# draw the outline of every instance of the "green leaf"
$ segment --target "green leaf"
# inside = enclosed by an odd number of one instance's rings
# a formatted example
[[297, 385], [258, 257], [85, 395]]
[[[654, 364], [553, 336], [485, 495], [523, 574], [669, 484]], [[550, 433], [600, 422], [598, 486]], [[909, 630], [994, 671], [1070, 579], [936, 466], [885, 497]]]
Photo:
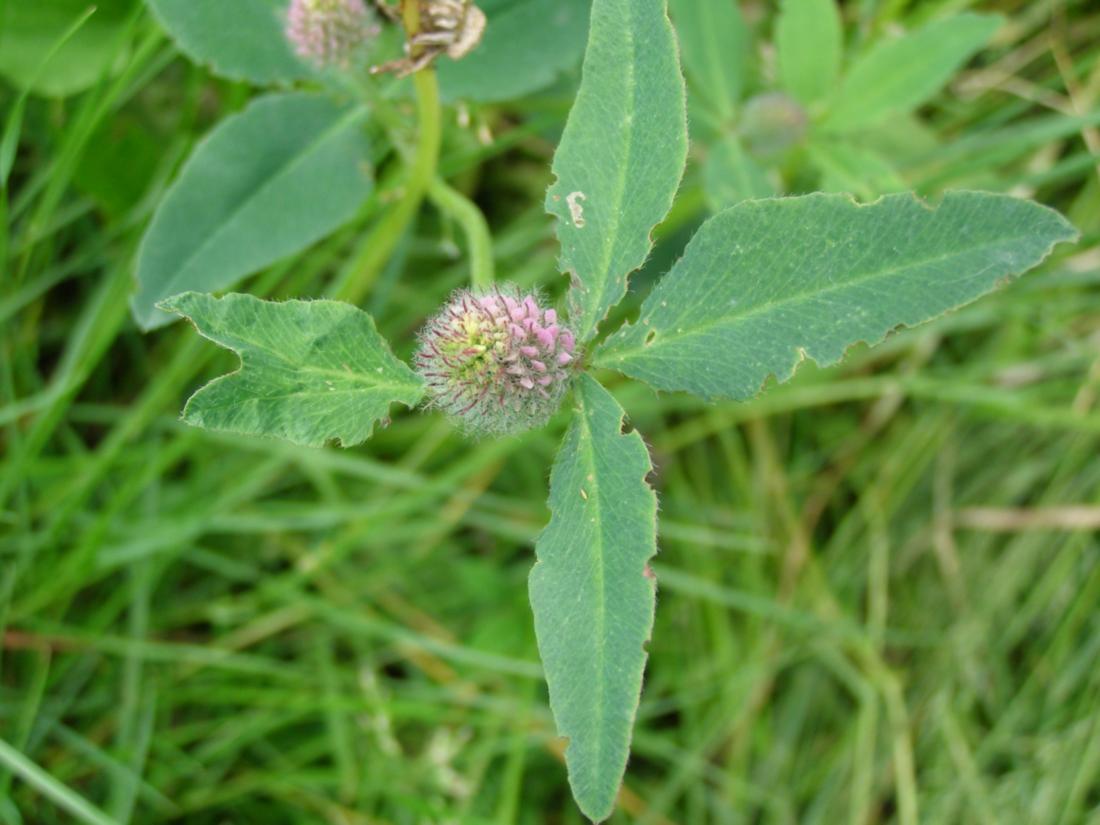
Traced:
[[[104, 73], [122, 66], [125, 48], [120, 41], [128, 18], [132, 16], [135, 5], [134, 0], [100, 0], [94, 3], [88, 0], [0, 0], [0, 74], [15, 86], [43, 96], [63, 97], [85, 90], [98, 81]], [[61, 46], [43, 68], [43, 58], [94, 5], [96, 10]]]
[[837, 131], [854, 131], [876, 124], [890, 115], [907, 112], [926, 102], [942, 88], [962, 65], [988, 41], [1003, 21], [999, 16], [968, 13], [930, 23], [902, 37], [879, 42], [854, 64], [844, 79], [824, 123], [827, 128]]
[[570, 297], [571, 321], [582, 343], [593, 336], [599, 323], [626, 292], [628, 275], [643, 264], [651, 246], [650, 232], [669, 211], [686, 162], [687, 138], [684, 87], [678, 64], [676, 43], [662, 0], [594, 0], [581, 86], [551, 168], [558, 179], [547, 193], [546, 209], [559, 218], [558, 235], [562, 248], [560, 266], [574, 276]]
[[539, 649], [549, 688], [551, 707], [560, 735], [569, 739], [565, 754], [573, 793], [583, 813], [597, 822], [610, 816], [625, 771], [654, 615], [656, 583], [646, 564], [656, 552], [656, 495], [644, 479], [651, 469], [648, 452], [638, 432], [622, 433], [624, 412], [614, 398], [592, 378], [584, 374], [578, 378], [575, 414], [552, 470], [549, 505], [553, 516], [536, 544], [537, 563], [530, 574], [529, 589]]
[[822, 173], [821, 187], [824, 191], [852, 193], [861, 199], [870, 200], [885, 193], [902, 191], [908, 188], [897, 172], [884, 157], [869, 147], [858, 146], [841, 139], [820, 138], [809, 142], [806, 152], [814, 164]]
[[832, 90], [838, 76], [843, 52], [843, 35], [840, 15], [834, 0], [784, 0], [781, 13], [777, 21], [775, 35], [780, 79], [783, 86], [791, 95], [806, 104], [812, 104], [826, 97]]
[[194, 62], [207, 65], [220, 76], [262, 85], [286, 84], [313, 76], [314, 71], [294, 54], [284, 35], [282, 17], [288, 4], [287, 0], [146, 0], [154, 14], [181, 50]]
[[770, 177], [768, 172], [746, 153], [737, 138], [732, 136], [712, 146], [703, 168], [704, 190], [709, 208], [716, 212], [747, 199], [772, 197], [777, 193], [777, 187]]
[[223, 121], [196, 150], [161, 203], [143, 239], [137, 263], [138, 291], [132, 302], [135, 319], [146, 330], [173, 320], [155, 308], [158, 301], [186, 290], [213, 291], [228, 288], [243, 277], [307, 246], [351, 219], [371, 190], [371, 180], [367, 167], [367, 142], [361, 127], [368, 112], [363, 108], [341, 108], [322, 95], [295, 93], [261, 97], [241, 113]]
[[127, 213], [146, 197], [153, 179], [164, 166], [165, 147], [163, 141], [150, 131], [148, 121], [140, 114], [125, 110], [109, 118], [105, 118], [90, 138], [89, 145], [96, 147], [95, 151], [82, 153], [73, 174], [73, 184], [80, 192], [89, 196], [108, 214], [111, 220], [124, 220]]
[[682, 57], [686, 73], [691, 83], [692, 93], [704, 101], [721, 121], [731, 120], [744, 88], [751, 48], [749, 32], [737, 3], [732, 0], [669, 0], [670, 10], [680, 41]]
[[745, 202], [716, 216], [703, 225], [679, 261], [643, 304], [638, 324], [620, 329], [597, 354], [597, 364], [618, 369], [659, 389], [688, 391], [707, 398], [747, 399], [758, 393], [770, 375], [785, 382], [805, 357], [824, 367], [838, 362], [848, 347], [860, 341], [875, 345], [896, 327], [917, 325], [970, 302], [1042, 261], [1057, 242], [1073, 240], [1077, 232], [1060, 214], [1033, 202], [988, 193], [950, 192], [938, 207], [932, 209], [908, 194], [888, 196], [863, 206], [840, 194]]
[[204, 337], [239, 354], [242, 369], [208, 383], [188, 400], [182, 418], [195, 427], [241, 434], [270, 436], [307, 446], [321, 446], [332, 440], [349, 447], [368, 439], [376, 422], [387, 417], [392, 402], [414, 407], [424, 394], [421, 379], [392, 353], [368, 314], [349, 304], [325, 300], [272, 302], [241, 294], [229, 294], [221, 298], [189, 291], [160, 303], [163, 309], [188, 317]]
[[[6, 189], [18, 149], [27, 99], [46, 69], [57, 55], [84, 26], [97, 10], [91, 6], [75, 18], [50, 46], [38, 55], [38, 66], [32, 70], [29, 78], [20, 84], [23, 88], [9, 108], [0, 139], [0, 190]], [[0, 51], [2, 51], [5, 28], [4, 22], [0, 22]]]
[[590, 5], [589, 0], [487, 0], [478, 4], [488, 16], [488, 24], [482, 41], [476, 49], [460, 60], [441, 59], [437, 64], [442, 95], [448, 100], [463, 99], [482, 102], [492, 102], [515, 99], [539, 90], [553, 83], [558, 77], [578, 64], [583, 52]]

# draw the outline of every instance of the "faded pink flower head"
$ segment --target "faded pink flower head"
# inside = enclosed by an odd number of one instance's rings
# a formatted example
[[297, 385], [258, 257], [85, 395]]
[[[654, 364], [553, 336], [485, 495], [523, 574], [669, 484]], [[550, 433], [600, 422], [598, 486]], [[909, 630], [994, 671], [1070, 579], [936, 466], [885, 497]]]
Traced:
[[574, 334], [558, 320], [555, 310], [543, 308], [535, 294], [524, 294], [515, 287], [504, 285], [479, 294], [464, 289], [455, 293], [439, 314], [429, 321], [420, 334], [421, 345], [416, 357], [417, 372], [425, 379], [432, 405], [443, 411], [471, 435], [502, 435], [526, 430], [544, 424], [558, 408], [573, 374], [576, 356]]
[[373, 15], [362, 0], [291, 0], [286, 20], [286, 35], [298, 55], [320, 68], [332, 66], [348, 68], [356, 53], [381, 31]]

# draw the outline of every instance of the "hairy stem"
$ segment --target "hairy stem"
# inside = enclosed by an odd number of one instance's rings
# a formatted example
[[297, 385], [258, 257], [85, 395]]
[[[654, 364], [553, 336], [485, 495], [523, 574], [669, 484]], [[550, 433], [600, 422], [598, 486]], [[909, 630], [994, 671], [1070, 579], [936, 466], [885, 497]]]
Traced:
[[429, 193], [429, 197], [434, 205], [443, 213], [459, 224], [465, 234], [469, 249], [471, 273], [470, 278], [471, 286], [477, 290], [486, 289], [494, 283], [495, 277], [491, 238], [487, 222], [483, 214], [476, 204], [438, 177], [432, 184]]

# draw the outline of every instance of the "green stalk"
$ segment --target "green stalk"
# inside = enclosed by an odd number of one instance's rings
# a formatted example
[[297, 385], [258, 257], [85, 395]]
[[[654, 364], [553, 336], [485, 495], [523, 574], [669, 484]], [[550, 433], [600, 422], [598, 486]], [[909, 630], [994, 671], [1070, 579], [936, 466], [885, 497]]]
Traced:
[[[335, 297], [358, 304], [374, 284], [396, 245], [414, 218], [435, 177], [441, 143], [442, 121], [438, 82], [434, 68], [429, 67], [413, 74], [418, 116], [418, 143], [401, 199], [375, 226], [365, 240], [345, 279], [334, 290]], [[405, 2], [403, 12], [407, 35], [410, 39], [419, 30], [419, 5], [415, 2]]]
[[459, 224], [466, 236], [469, 249], [471, 271], [470, 282], [474, 289], [486, 289], [492, 286], [495, 279], [491, 237], [486, 219], [476, 204], [438, 177], [432, 184], [429, 193], [429, 197], [435, 206], [443, 213]]

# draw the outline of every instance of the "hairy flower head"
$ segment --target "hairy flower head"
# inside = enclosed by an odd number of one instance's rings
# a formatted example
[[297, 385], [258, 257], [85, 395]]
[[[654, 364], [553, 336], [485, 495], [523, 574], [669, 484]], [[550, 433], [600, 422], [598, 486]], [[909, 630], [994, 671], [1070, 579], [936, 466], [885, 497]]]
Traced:
[[380, 30], [372, 14], [362, 0], [291, 0], [286, 20], [286, 35], [298, 55], [321, 68], [332, 66], [347, 68], [358, 50], [376, 36]]
[[522, 431], [544, 424], [559, 406], [573, 372], [576, 355], [574, 333], [558, 321], [555, 310], [543, 308], [535, 294], [525, 294], [513, 287], [499, 286], [485, 292], [458, 291], [421, 332], [415, 367], [427, 384], [431, 404], [446, 413], [471, 435], [500, 435]]

